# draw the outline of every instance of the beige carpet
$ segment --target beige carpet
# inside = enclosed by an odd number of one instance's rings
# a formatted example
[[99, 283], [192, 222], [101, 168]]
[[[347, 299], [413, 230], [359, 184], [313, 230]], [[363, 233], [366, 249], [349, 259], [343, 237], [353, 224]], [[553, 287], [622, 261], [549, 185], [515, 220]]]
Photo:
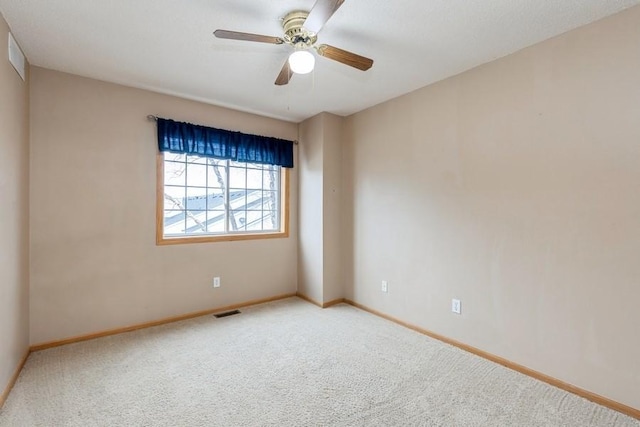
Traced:
[[32, 354], [0, 414], [0, 426], [329, 426], [640, 426], [640, 422], [349, 306], [341, 305], [323, 310], [296, 298], [243, 309], [242, 314], [220, 319], [209, 316], [139, 331], [56, 348]]

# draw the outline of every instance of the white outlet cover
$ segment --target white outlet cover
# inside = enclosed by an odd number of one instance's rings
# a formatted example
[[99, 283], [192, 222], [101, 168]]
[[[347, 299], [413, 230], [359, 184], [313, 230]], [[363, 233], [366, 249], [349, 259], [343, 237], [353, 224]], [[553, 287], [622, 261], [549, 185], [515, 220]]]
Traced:
[[388, 282], [386, 281], [382, 281], [382, 285], [381, 288], [382, 292], [388, 292]]
[[213, 282], [213, 287], [216, 288], [220, 287], [220, 277], [214, 277]]
[[458, 299], [452, 299], [452, 304], [451, 308], [452, 312], [457, 314], [461, 314], [461, 301]]

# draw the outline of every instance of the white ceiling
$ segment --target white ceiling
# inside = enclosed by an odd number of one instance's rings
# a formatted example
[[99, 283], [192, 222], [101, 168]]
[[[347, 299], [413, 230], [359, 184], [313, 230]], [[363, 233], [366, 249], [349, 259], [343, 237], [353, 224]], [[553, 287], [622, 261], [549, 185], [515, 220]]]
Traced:
[[324, 111], [340, 115], [347, 115], [461, 72], [637, 4], [638, 0], [347, 0], [319, 33], [319, 42], [333, 45], [374, 59], [373, 69], [363, 72], [324, 58], [317, 58], [315, 71], [309, 75], [295, 75], [288, 86], [277, 86], [273, 83], [292, 47], [217, 39], [212, 34], [217, 28], [275, 36], [282, 36], [279, 19], [292, 10], [311, 10], [314, 0], [0, 0], [0, 8], [31, 64], [84, 76], [197, 100], [297, 122]]

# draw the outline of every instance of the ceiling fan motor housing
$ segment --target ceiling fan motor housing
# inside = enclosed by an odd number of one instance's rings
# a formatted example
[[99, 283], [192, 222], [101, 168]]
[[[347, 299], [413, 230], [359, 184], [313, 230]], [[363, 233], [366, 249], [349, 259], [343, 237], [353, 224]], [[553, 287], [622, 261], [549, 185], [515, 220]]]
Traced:
[[316, 34], [308, 31], [302, 26], [310, 12], [302, 11], [294, 11], [287, 14], [283, 19], [282, 24], [285, 34], [284, 38], [286, 42], [300, 48], [310, 48], [317, 40]]

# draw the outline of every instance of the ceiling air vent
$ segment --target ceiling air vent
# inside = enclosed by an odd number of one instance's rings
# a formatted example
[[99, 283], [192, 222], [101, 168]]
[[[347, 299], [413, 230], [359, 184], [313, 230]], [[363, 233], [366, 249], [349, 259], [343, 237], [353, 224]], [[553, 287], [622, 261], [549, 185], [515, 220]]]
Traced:
[[10, 32], [8, 35], [8, 57], [9, 61], [18, 73], [23, 80], [25, 80], [25, 57], [17, 43]]

